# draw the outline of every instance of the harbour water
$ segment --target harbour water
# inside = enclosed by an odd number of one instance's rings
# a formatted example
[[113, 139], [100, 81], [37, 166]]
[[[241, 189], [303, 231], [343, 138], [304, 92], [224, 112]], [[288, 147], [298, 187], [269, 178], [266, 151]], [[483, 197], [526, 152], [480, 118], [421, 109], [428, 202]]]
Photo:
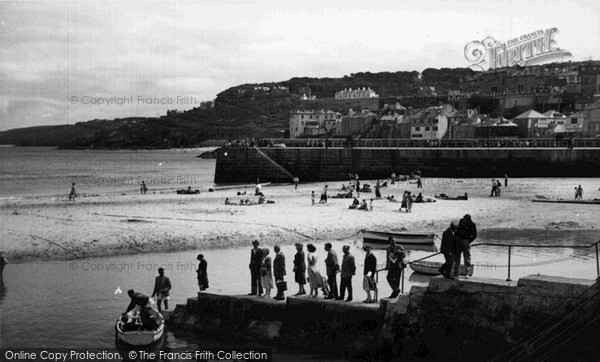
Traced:
[[[126, 292], [130, 288], [150, 295], [158, 268], [163, 266], [173, 285], [169, 309], [198, 293], [196, 277], [196, 250], [182, 252], [127, 255], [73, 260], [9, 264], [5, 270], [0, 296], [0, 347], [114, 347], [114, 322], [130, 302]], [[139, 193], [139, 181], [144, 180], [154, 192], [190, 187], [207, 189], [213, 185], [214, 161], [195, 158], [202, 151], [65, 151], [46, 148], [0, 148], [0, 198], [56, 197], [68, 194], [70, 182], [77, 182], [79, 192], [91, 194]], [[596, 256], [593, 248], [572, 249], [526, 248], [514, 247], [511, 256], [511, 278], [515, 280], [530, 273], [591, 279], [596, 277]], [[209, 292], [223, 294], [244, 294], [249, 292], [250, 276], [248, 268], [250, 246], [201, 250], [208, 262], [210, 285]], [[545, 244], [562, 245], [588, 245], [598, 240], [598, 233], [593, 230], [520, 230], [488, 229], [480, 233], [477, 243]], [[507, 279], [508, 248], [499, 246], [482, 246], [471, 249], [476, 276]], [[342, 244], [350, 244], [357, 261], [357, 276], [353, 278], [354, 302], [359, 303], [366, 297], [362, 287], [362, 267], [364, 254], [356, 237], [343, 240], [330, 240], [340, 256]], [[167, 348], [210, 346], [220, 341], [200, 340], [192, 336], [168, 331], [166, 341]], [[297, 292], [292, 273], [293, 245], [284, 241], [282, 248], [287, 258], [288, 295]], [[408, 268], [404, 280], [405, 292], [413, 285], [425, 285], [430, 277], [415, 274]], [[323, 244], [329, 240], [315, 242], [321, 270], [325, 272]], [[379, 280], [379, 297], [387, 297], [391, 291], [382, 274]], [[431, 254], [424, 251], [409, 251], [408, 260], [415, 260]], [[381, 268], [385, 260], [385, 251], [376, 249], [375, 253]], [[553, 186], [540, 182], [540, 188]], [[440, 261], [442, 256], [438, 255], [431, 259]], [[575, 179], [567, 184], [579, 182]]]

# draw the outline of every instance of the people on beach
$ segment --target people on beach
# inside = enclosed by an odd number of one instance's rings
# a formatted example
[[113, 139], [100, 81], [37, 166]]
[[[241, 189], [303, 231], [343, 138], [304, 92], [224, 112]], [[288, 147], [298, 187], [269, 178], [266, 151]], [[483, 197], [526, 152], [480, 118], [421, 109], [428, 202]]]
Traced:
[[369, 211], [373, 211], [373, 199], [371, 198], [369, 202]]
[[270, 255], [269, 257], [270, 252], [269, 248], [264, 248], [260, 251], [262, 252], [262, 257], [260, 273], [261, 279], [261, 284], [264, 289], [264, 294], [260, 295], [265, 298], [270, 298], [271, 291], [274, 286], [273, 280], [272, 261]]
[[327, 256], [325, 260], [327, 278], [327, 282], [329, 287], [330, 293], [325, 299], [333, 299], [338, 296], [337, 275], [340, 271], [337, 253], [332, 249], [332, 243], [326, 243], [324, 248], [327, 252]]
[[408, 211], [407, 201], [408, 199], [408, 191], [404, 191], [402, 198], [401, 205], [401, 206], [399, 210], [400, 212], [404, 208], [407, 213]]
[[209, 288], [208, 276], [207, 273], [207, 262], [205, 259], [203, 254], [198, 254], [197, 259], [199, 262], [198, 269], [196, 270], [197, 274], [198, 284], [200, 291], [204, 291], [205, 289]]
[[318, 288], [324, 288], [323, 279], [322, 275], [318, 270], [317, 263], [318, 259], [316, 253], [316, 248], [312, 243], [307, 246], [308, 253], [307, 258], [307, 267], [308, 277], [310, 289], [309, 297], [316, 298], [318, 295]]
[[303, 251], [303, 244], [297, 242], [295, 245], [297, 251], [294, 257], [294, 265], [293, 269], [295, 281], [299, 286], [299, 291], [294, 295], [301, 295], [306, 294], [304, 286], [306, 283], [306, 278], [305, 274], [306, 270], [305, 255]]
[[145, 181], [141, 181], [140, 188], [141, 195], [142, 194], [146, 194], [147, 190], [147, 185], [146, 187]]
[[497, 188], [497, 184], [495, 179], [493, 179], [492, 182], [492, 187], [490, 197], [497, 196], [496, 193]]
[[453, 278], [451, 274], [454, 261], [454, 257], [453, 255], [457, 246], [456, 240], [454, 234], [457, 228], [455, 223], [451, 222], [450, 226], [443, 232], [441, 242], [441, 246], [440, 250], [443, 255], [445, 259], [445, 263], [440, 267], [438, 271], [446, 278], [452, 279]]
[[311, 205], [314, 206], [315, 202], [315, 192], [313, 191], [311, 191]]
[[152, 297], [156, 296], [157, 300], [157, 305], [159, 313], [161, 310], [161, 305], [164, 300], [165, 310], [168, 310], [168, 306], [169, 294], [171, 287], [172, 289], [171, 283], [169, 278], [164, 275], [164, 268], [160, 267], [158, 270], [159, 275], [155, 278], [155, 282], [154, 289], [152, 293]]
[[355, 275], [356, 268], [354, 256], [350, 252], [350, 246], [344, 245], [342, 249], [343, 253], [343, 258], [341, 268], [341, 279], [339, 296], [335, 300], [344, 300], [346, 289], [348, 292], [348, 296], [346, 300], [348, 302], [353, 301], [352, 286], [352, 276]]
[[255, 239], [252, 243], [253, 247], [251, 250], [251, 253], [249, 267], [251, 275], [251, 291], [248, 295], [263, 295], [263, 288], [261, 282], [261, 275], [262, 259], [263, 257], [262, 252], [259, 247], [259, 241]]
[[293, 178], [294, 188], [296, 191], [299, 183], [299, 179], [298, 176], [294, 176]]
[[575, 200], [581, 200], [583, 196], [583, 189], [581, 185], [577, 185], [579, 186], [575, 188], [576, 192], [575, 193]]
[[417, 188], [422, 188], [422, 180], [420, 175], [417, 175]]
[[396, 176], [395, 172], [392, 172], [390, 178], [390, 184], [392, 185], [394, 184], [396, 180]]
[[359, 210], [363, 210], [367, 211], [368, 209], [368, 205], [366, 199], [363, 199], [359, 207], [358, 208]]
[[375, 301], [374, 297], [371, 297], [371, 291], [376, 292], [377, 288], [375, 280], [375, 275], [377, 271], [377, 260], [375, 256], [371, 251], [371, 246], [367, 245], [362, 248], [366, 253], [364, 262], [363, 277], [363, 288], [367, 294], [367, 298], [362, 302], [367, 303], [371, 303]]
[[262, 184], [258, 183], [258, 180], [255, 185], [255, 196], [263, 196], [262, 189]]
[[360, 204], [360, 200], [359, 202], [358, 198], [354, 197], [352, 204], [349, 207], [349, 209], [358, 209], [358, 208]]
[[319, 203], [327, 203], [327, 197], [328, 185], [325, 185], [322, 192]]
[[504, 186], [507, 187], [508, 185], [508, 176], [506, 173], [504, 176]]
[[273, 261], [273, 272], [275, 280], [275, 285], [277, 289], [277, 293], [274, 299], [277, 300], [285, 300], [285, 296], [284, 293], [287, 289], [287, 285], [284, 279], [286, 273], [285, 260], [285, 256], [281, 250], [280, 245], [275, 245], [274, 247], [275, 257]]
[[496, 191], [495, 196], [500, 197], [501, 195], [501, 184], [500, 180], [497, 180], [496, 183]]
[[471, 215], [467, 214], [460, 220], [455, 232], [457, 249], [454, 257], [454, 266], [452, 275], [454, 278], [458, 278], [461, 258], [461, 254], [463, 255], [465, 268], [467, 273], [467, 278], [473, 273], [471, 261], [470, 245], [477, 237], [477, 229], [475, 224], [472, 220]]
[[70, 192], [69, 197], [68, 196], [69, 201], [74, 201], [76, 196], [75, 182], [74, 184], [73, 182], [71, 188]]
[[380, 189], [381, 187], [380, 182], [381, 181], [377, 180], [375, 186], [375, 197], [377, 198], [381, 198], [381, 194]]
[[413, 199], [410, 191], [407, 192], [406, 205], [406, 209], [407, 213], [413, 212], [412, 211]]

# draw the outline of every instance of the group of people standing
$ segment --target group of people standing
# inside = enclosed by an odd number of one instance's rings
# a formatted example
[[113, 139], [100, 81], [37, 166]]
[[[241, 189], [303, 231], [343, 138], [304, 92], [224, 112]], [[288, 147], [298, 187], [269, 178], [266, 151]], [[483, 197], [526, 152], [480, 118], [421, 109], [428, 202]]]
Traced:
[[575, 200], [581, 200], [583, 196], [583, 189], [581, 185], [579, 185], [579, 186], [575, 188]]
[[[295, 296], [307, 294], [305, 287], [307, 283], [310, 289], [309, 297], [314, 298], [318, 297], [320, 288], [326, 300], [344, 300], [348, 302], [353, 300], [352, 278], [356, 273], [356, 265], [355, 258], [350, 251], [350, 246], [345, 244], [342, 248], [342, 258], [341, 263], [331, 243], [327, 243], [323, 246], [328, 255], [324, 261], [326, 269], [326, 277], [322, 276], [318, 266], [317, 248], [312, 244], [307, 245], [308, 254], [305, 255], [303, 243], [295, 243], [296, 253], [293, 260], [294, 281], [298, 284], [298, 291]], [[255, 240], [251, 251], [249, 268], [251, 273], [251, 292], [247, 295], [255, 295], [270, 298], [271, 289], [276, 285], [278, 294], [273, 299], [280, 300], [286, 299], [284, 293], [287, 289], [287, 283], [284, 279], [286, 272], [285, 257], [279, 245], [274, 246], [275, 258], [272, 263], [268, 248], [259, 248], [259, 241]], [[386, 260], [387, 279], [392, 289], [391, 298], [396, 298], [400, 293], [400, 283], [402, 271], [406, 266], [404, 249], [395, 243], [394, 239], [390, 237], [390, 245], [386, 252]], [[367, 294], [367, 298], [363, 302], [367, 303], [376, 302], [376, 297], [370, 293], [378, 291], [375, 276], [377, 272], [377, 260], [369, 245], [362, 248], [366, 252], [363, 273], [363, 288]], [[339, 289], [337, 275], [340, 274]]]
[[471, 262], [470, 245], [477, 237], [477, 229], [469, 214], [466, 214], [459, 222], [457, 226], [453, 221], [442, 235], [441, 247], [441, 251], [445, 258], [445, 262], [438, 271], [446, 278], [453, 279], [458, 278], [459, 274], [461, 259], [461, 255], [463, 256], [467, 279], [473, 272], [473, 267]]

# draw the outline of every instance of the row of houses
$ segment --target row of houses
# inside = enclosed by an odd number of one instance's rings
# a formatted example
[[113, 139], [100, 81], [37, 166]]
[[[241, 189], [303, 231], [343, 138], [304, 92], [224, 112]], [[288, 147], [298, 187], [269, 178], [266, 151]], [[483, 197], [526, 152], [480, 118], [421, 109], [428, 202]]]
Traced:
[[451, 139], [472, 138], [521, 138], [554, 137], [561, 135], [569, 137], [600, 137], [600, 100], [582, 110], [569, 116], [553, 110], [543, 113], [532, 110], [527, 111], [510, 120], [478, 113], [476, 109], [458, 110], [448, 104], [417, 110], [408, 110], [398, 104], [384, 107], [390, 110], [373, 126], [373, 122], [379, 115], [369, 110], [355, 111], [351, 110], [344, 116], [339, 112], [320, 110], [293, 111], [290, 116], [290, 138], [328, 136], [332, 137], [362, 134], [365, 138], [403, 138], [433, 140], [447, 138]]

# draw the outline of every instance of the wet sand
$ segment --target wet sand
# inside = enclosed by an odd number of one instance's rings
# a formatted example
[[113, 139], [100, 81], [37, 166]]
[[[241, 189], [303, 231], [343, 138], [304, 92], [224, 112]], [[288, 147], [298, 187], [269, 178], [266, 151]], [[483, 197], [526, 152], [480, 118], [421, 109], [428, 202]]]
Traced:
[[[502, 197], [490, 197], [490, 180], [424, 178], [424, 189], [417, 189], [415, 184], [401, 183], [382, 188], [383, 199], [373, 201], [373, 211], [350, 210], [351, 199], [329, 199], [327, 204], [311, 205], [311, 191], [315, 191], [317, 202], [324, 183], [301, 184], [296, 191], [292, 185], [270, 185], [263, 188], [266, 197], [277, 203], [251, 206], [224, 205], [225, 197], [237, 204], [242, 197], [257, 201], [253, 188], [236, 187], [210, 192], [205, 187], [199, 195], [177, 195], [174, 190], [140, 195], [136, 189], [125, 195], [97, 195], [79, 198], [69, 203], [66, 193], [63, 197], [12, 198], [0, 200], [0, 215], [2, 222], [0, 249], [5, 252], [10, 261], [68, 259], [99, 256], [229, 247], [249, 244], [257, 238], [267, 245], [293, 243], [298, 241], [351, 239], [361, 229], [442, 233], [449, 223], [469, 212], [483, 235], [488, 230], [500, 235], [504, 229], [509, 239], [511, 230], [529, 230], [532, 240], [541, 238], [539, 230], [557, 229], [566, 230], [593, 230], [600, 227], [600, 205], [590, 205], [534, 203], [530, 200], [537, 197], [571, 199], [574, 195], [574, 188], [580, 183], [584, 190], [584, 199], [600, 198], [600, 179], [509, 179], [509, 187], [502, 187]], [[455, 197], [468, 192], [469, 201], [452, 201], [438, 200], [434, 203], [414, 204], [412, 213], [399, 212], [400, 203], [389, 202], [385, 197], [392, 194], [398, 200], [405, 189], [429, 197], [442, 193]], [[329, 182], [329, 196], [337, 194], [343, 182]], [[375, 198], [372, 193], [361, 193], [361, 198]], [[247, 195], [237, 196], [237, 191], [246, 191]], [[374, 181], [362, 180], [367, 183], [374, 185]]]

